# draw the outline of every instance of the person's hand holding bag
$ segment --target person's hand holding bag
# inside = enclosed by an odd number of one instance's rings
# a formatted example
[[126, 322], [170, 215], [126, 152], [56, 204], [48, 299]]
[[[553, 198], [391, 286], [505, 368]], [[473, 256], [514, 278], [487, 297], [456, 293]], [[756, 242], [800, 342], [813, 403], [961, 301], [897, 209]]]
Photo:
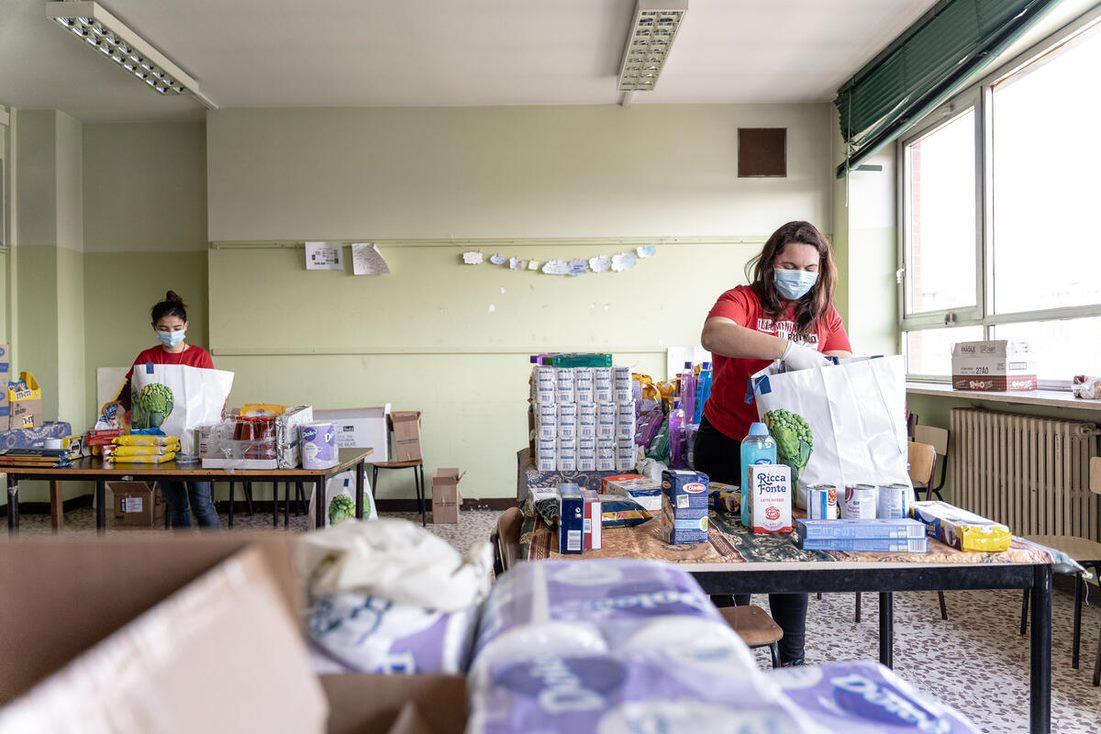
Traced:
[[781, 358], [788, 370], [801, 370], [822, 367], [828, 364], [828, 360], [821, 352], [806, 346], [789, 340], [784, 352]]

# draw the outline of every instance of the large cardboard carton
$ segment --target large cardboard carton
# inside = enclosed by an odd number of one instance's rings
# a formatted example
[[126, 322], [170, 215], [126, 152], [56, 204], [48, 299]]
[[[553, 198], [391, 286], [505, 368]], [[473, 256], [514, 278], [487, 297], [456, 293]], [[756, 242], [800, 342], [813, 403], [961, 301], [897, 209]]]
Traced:
[[89, 538], [61, 536], [0, 541], [0, 628], [19, 632], [0, 635], [0, 734], [27, 734], [68, 731], [264, 731], [323, 732], [328, 708], [304, 644], [298, 614], [302, 602], [294, 567], [293, 539], [271, 534], [196, 535], [134, 534]]
[[[439, 675], [322, 675], [320, 679], [331, 707], [328, 734], [363, 734], [369, 732], [400, 734], [423, 732], [434, 734], [463, 734], [468, 714], [466, 685], [463, 676]], [[423, 728], [412, 728], [410, 719], [419, 720]]]
[[159, 486], [150, 483], [137, 481], [106, 482], [106, 489], [112, 493], [114, 510], [113, 515], [113, 527], [120, 529], [146, 529], [163, 527], [166, 508], [163, 495]]
[[394, 450], [394, 461], [417, 461], [422, 459], [422, 454], [420, 442], [420, 411], [396, 411], [390, 414], [393, 428]]
[[390, 414], [390, 404], [374, 407], [313, 410], [314, 422], [333, 422], [335, 429], [338, 448], [358, 448], [373, 449], [368, 459], [372, 462], [381, 462], [389, 460], [389, 433], [388, 422]]
[[1037, 389], [1037, 379], [1028, 342], [1008, 340], [991, 340], [987, 341], [958, 342], [952, 346], [952, 374], [953, 388], [957, 390], [998, 391], [1027, 391]]
[[432, 478], [432, 522], [455, 524], [459, 523], [459, 513], [462, 501], [461, 491], [459, 485], [463, 475], [458, 468], [437, 468]]

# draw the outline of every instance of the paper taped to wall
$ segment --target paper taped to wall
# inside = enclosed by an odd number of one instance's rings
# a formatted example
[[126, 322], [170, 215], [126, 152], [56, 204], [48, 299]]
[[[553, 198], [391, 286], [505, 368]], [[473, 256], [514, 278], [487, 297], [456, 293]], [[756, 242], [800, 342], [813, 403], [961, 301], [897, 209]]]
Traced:
[[355, 275], [380, 275], [389, 274], [390, 270], [376, 243], [352, 243], [352, 253], [353, 271]]
[[343, 255], [343, 247], [342, 243], [314, 241], [305, 243], [306, 265], [306, 270], [344, 270]]

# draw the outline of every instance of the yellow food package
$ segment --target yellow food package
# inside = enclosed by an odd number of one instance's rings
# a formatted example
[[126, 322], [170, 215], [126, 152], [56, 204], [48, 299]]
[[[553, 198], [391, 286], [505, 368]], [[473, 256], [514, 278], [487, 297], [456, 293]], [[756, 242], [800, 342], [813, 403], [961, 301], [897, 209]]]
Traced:
[[162, 455], [168, 453], [178, 453], [180, 446], [178, 442], [174, 444], [167, 444], [159, 446], [118, 446], [114, 447], [106, 453], [116, 458], [120, 457], [151, 456]]
[[112, 439], [115, 446], [161, 446], [174, 444], [178, 446], [181, 441], [178, 436], [134, 435], [123, 435]]
[[238, 414], [243, 417], [264, 416], [277, 416], [285, 414], [286, 410], [286, 405], [276, 404], [253, 403], [242, 405]]
[[152, 455], [128, 456], [119, 456], [109, 457], [105, 454], [105, 461], [111, 461], [115, 463], [152, 464], [160, 464], [172, 461], [176, 458], [176, 452], [169, 452], [164, 454]]
[[935, 501], [922, 501], [913, 503], [912, 512], [914, 518], [925, 523], [928, 535], [935, 537], [944, 543], [963, 551], [982, 552], [1001, 552], [1009, 549], [1012, 541], [1012, 533], [1008, 527], [945, 502]]

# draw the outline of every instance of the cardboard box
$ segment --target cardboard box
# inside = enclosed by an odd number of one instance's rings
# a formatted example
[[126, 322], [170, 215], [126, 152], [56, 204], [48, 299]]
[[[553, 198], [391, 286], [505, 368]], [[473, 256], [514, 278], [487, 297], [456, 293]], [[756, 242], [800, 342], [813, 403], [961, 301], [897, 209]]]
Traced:
[[1027, 391], [1037, 389], [1037, 379], [1028, 342], [1007, 340], [984, 341], [960, 342], [953, 345], [951, 362], [953, 388], [959, 390], [996, 391]]
[[565, 554], [579, 554], [583, 552], [584, 516], [584, 499], [581, 488], [577, 484], [563, 483], [558, 486], [559, 500], [559, 552]]
[[161, 488], [150, 483], [135, 481], [118, 481], [116, 482], [106, 482], [106, 488], [113, 496], [113, 527], [120, 529], [140, 529], [163, 528], [166, 508]]
[[[463, 734], [468, 716], [468, 703], [465, 677], [455, 675], [387, 675], [341, 674], [320, 676], [320, 681], [331, 708], [327, 734], [364, 734], [370, 732], [397, 734]], [[410, 711], [415, 712], [423, 728], [409, 728]]]
[[394, 461], [417, 461], [422, 459], [422, 452], [420, 442], [420, 419], [421, 415], [419, 411], [397, 411], [391, 413], [391, 418], [394, 448]]
[[9, 411], [9, 430], [26, 429], [40, 427], [44, 424], [43, 402], [38, 400], [10, 402]]
[[462, 501], [461, 491], [459, 485], [463, 475], [458, 468], [437, 468], [432, 478], [432, 520], [434, 524], [442, 523], [457, 524], [459, 520], [459, 513]]
[[325, 730], [329, 707], [311, 665], [300, 627], [301, 591], [295, 568], [294, 539], [268, 534], [177, 535], [164, 533], [82, 538], [78, 536], [28, 537], [0, 542], [0, 622], [19, 634], [5, 634], [0, 681], [0, 731], [27, 734], [68, 731], [286, 731], [318, 733]]
[[371, 407], [320, 410], [315, 408], [313, 412], [313, 422], [333, 422], [336, 428], [337, 444], [339, 448], [354, 448], [373, 449], [368, 461], [375, 462], [388, 461], [390, 457], [388, 419], [390, 412], [390, 403], [381, 406]]

